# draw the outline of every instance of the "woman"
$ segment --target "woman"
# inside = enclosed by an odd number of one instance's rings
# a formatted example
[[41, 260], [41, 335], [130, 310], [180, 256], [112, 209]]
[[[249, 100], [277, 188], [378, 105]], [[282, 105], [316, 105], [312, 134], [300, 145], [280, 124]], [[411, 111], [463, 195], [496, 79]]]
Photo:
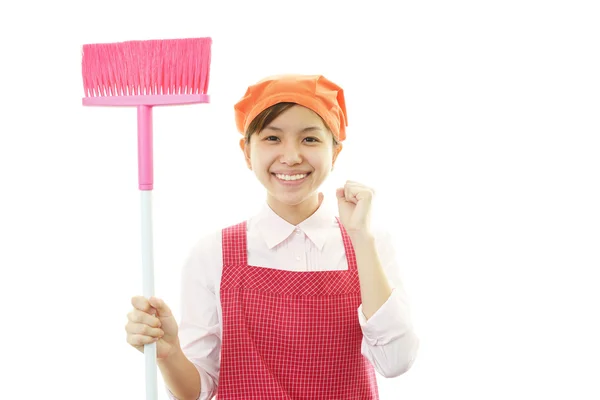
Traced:
[[370, 212], [373, 189], [351, 180], [336, 191], [339, 217], [330, 214], [322, 204], [325, 197], [318, 189], [332, 170], [346, 136], [347, 118], [343, 90], [323, 76], [303, 75], [284, 75], [267, 78], [248, 88], [245, 95], [235, 106], [236, 125], [243, 137], [239, 142], [247, 163], [266, 190], [266, 202], [262, 211], [248, 220], [209, 235], [197, 243], [183, 269], [182, 286], [182, 318], [179, 326], [166, 303], [158, 298], [133, 297], [126, 327], [128, 343], [142, 351], [145, 343], [157, 342], [157, 362], [171, 399], [211, 399], [215, 394], [222, 399], [378, 399], [375, 371], [386, 377], [398, 376], [408, 370], [414, 361], [418, 346], [389, 235], [373, 231], [370, 225]]

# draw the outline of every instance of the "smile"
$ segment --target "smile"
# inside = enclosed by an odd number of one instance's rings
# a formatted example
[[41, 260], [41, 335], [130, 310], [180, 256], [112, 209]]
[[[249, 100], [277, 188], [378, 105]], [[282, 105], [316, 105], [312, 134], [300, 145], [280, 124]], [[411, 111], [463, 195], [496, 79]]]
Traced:
[[276, 177], [278, 182], [285, 185], [293, 185], [302, 183], [307, 177], [311, 173], [309, 172], [310, 173], [298, 174], [290, 175], [284, 174], [280, 174], [272, 173], [272, 175]]
[[300, 180], [309, 175], [307, 174], [285, 175], [283, 174], [274, 174], [275, 176], [281, 180], [289, 181], [293, 181]]

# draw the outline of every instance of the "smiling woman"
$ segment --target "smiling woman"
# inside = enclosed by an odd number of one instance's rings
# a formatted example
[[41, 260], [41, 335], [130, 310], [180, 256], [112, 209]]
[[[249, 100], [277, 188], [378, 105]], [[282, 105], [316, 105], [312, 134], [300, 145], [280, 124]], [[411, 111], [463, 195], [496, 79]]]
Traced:
[[[258, 115], [259, 121], [250, 125], [246, 132], [244, 139], [240, 140], [240, 145], [245, 154], [247, 164], [267, 191], [267, 203], [275, 212], [292, 224], [297, 224], [304, 220], [320, 206], [320, 200], [317, 191], [328, 176], [342, 147], [336, 140], [333, 134], [318, 114], [308, 108], [292, 103], [284, 103], [273, 106]], [[256, 140], [251, 140], [253, 133]]]
[[[243, 136], [239, 142], [246, 163], [267, 192], [263, 211], [245, 221], [219, 230], [198, 242], [183, 269], [180, 333], [169, 308], [161, 299], [134, 298], [135, 317], [128, 328], [137, 340], [158, 340], [158, 348], [172, 348], [158, 363], [171, 399], [211, 399], [216, 393], [221, 400], [234, 399], [296, 398], [379, 399], [375, 371], [387, 378], [401, 375], [411, 367], [416, 356], [419, 341], [413, 329], [391, 236], [372, 231], [370, 224], [372, 189], [352, 180], [336, 190], [339, 217], [322, 205], [325, 197], [319, 190], [339, 156], [346, 133], [347, 118], [343, 90], [321, 75], [288, 75], [267, 78], [250, 87], [234, 108], [238, 130]], [[149, 336], [139, 335], [141, 318], [151, 324]]]

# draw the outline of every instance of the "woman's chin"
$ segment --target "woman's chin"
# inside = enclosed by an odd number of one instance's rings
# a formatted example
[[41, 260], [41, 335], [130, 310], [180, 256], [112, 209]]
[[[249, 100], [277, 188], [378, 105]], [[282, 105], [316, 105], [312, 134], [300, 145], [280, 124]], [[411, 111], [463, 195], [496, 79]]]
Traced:
[[285, 193], [281, 193], [271, 194], [271, 198], [277, 202], [283, 205], [290, 206], [295, 206], [300, 204], [310, 199], [311, 198], [310, 193], [306, 193], [303, 191], [302, 193], [298, 192], [299, 193], [291, 193], [289, 192]]

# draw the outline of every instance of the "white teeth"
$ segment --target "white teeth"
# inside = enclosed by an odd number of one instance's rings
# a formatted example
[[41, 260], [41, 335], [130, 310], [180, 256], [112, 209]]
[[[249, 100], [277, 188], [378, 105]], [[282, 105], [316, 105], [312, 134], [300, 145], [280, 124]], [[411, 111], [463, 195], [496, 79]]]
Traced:
[[288, 175], [279, 174], [275, 174], [279, 179], [283, 180], [292, 181], [301, 179], [307, 176], [307, 174]]

